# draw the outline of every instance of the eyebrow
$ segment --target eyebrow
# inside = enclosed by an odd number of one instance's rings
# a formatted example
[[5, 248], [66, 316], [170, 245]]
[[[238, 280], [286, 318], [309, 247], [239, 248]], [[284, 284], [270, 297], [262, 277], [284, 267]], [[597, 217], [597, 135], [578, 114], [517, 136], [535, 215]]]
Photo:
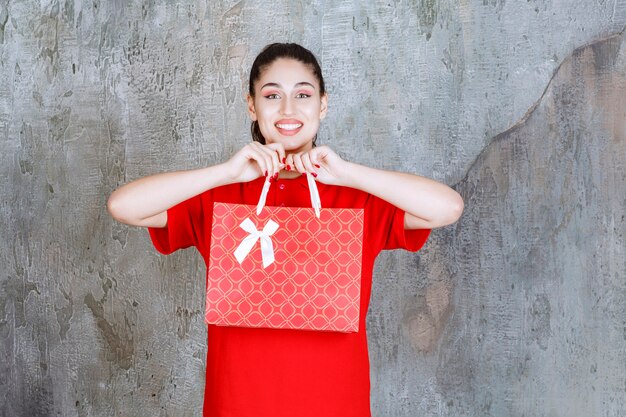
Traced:
[[[295, 89], [296, 88], [303, 86], [309, 86], [314, 89], [315, 89], [315, 86], [308, 82], [300, 82], [294, 85]], [[282, 86], [280, 84], [276, 83], [266, 83], [260, 88], [262, 89], [268, 87], [274, 87], [281, 88], [282, 90]]]

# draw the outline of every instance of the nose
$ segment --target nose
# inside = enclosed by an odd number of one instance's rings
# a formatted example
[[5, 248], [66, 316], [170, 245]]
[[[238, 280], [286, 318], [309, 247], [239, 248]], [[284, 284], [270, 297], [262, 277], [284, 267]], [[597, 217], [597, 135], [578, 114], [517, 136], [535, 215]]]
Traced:
[[287, 96], [282, 101], [282, 114], [285, 115], [292, 115], [294, 111], [294, 101], [291, 97]]

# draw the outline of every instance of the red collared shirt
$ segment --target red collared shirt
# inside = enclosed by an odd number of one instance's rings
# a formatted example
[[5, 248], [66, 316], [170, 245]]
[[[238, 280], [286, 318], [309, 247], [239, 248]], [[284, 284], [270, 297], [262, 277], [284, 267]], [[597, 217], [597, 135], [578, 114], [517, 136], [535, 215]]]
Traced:
[[[375, 258], [381, 250], [401, 248], [412, 251], [418, 251], [429, 237], [430, 229], [404, 230], [404, 211], [377, 197], [355, 189], [317, 183], [322, 207], [335, 208], [364, 208], [364, 232], [359, 333], [322, 332], [279, 329], [262, 329], [208, 325], [208, 343], [204, 408], [203, 416], [220, 417], [370, 417], [370, 395], [369, 362], [366, 329], [366, 315], [369, 304]], [[165, 228], [148, 228], [155, 249], [164, 254], [169, 254], [179, 249], [195, 246], [203, 257], [208, 268], [211, 236], [213, 202], [239, 203], [257, 205], [264, 179], [262, 177], [251, 182], [232, 184], [209, 190], [174, 206], [167, 211], [168, 223]], [[291, 180], [279, 180], [271, 186], [266, 202], [267, 206], [310, 207], [310, 198], [306, 178], [304, 176]]]

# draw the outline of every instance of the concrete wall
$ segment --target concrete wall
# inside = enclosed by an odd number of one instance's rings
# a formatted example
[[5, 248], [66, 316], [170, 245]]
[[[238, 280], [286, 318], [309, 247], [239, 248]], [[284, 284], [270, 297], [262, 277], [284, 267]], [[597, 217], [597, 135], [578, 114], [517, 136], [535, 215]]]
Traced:
[[297, 41], [312, 49], [321, 60], [330, 94], [330, 111], [319, 137], [352, 161], [429, 176], [453, 185], [466, 199], [466, 213], [456, 225], [434, 231], [426, 248], [417, 254], [390, 252], [379, 257], [368, 321], [372, 375], [372, 408], [375, 416], [620, 416], [626, 408], [626, 173], [626, 1], [618, 0], [583, 2], [489, 0], [385, 2], [327, 1], [192, 2], [150, 1], [0, 1], [0, 228], [2, 235], [0, 251], [0, 416], [200, 416], [206, 337], [203, 319], [204, 264], [194, 249], [163, 257], [151, 247], [146, 230], [116, 224], [105, 211], [106, 198], [120, 184], [157, 172], [198, 167], [222, 161], [249, 139], [244, 99], [248, 71], [255, 54], [269, 41]]

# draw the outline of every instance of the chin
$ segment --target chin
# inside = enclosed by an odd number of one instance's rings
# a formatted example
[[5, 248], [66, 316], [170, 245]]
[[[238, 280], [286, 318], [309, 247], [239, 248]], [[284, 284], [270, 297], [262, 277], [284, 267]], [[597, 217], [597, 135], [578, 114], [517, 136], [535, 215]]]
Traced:
[[301, 139], [294, 137], [279, 137], [279, 138], [268, 141], [268, 143], [281, 143], [284, 147], [286, 151], [290, 151], [292, 152], [297, 151], [301, 151], [311, 149], [313, 146], [313, 142], [312, 138], [310, 139]]

